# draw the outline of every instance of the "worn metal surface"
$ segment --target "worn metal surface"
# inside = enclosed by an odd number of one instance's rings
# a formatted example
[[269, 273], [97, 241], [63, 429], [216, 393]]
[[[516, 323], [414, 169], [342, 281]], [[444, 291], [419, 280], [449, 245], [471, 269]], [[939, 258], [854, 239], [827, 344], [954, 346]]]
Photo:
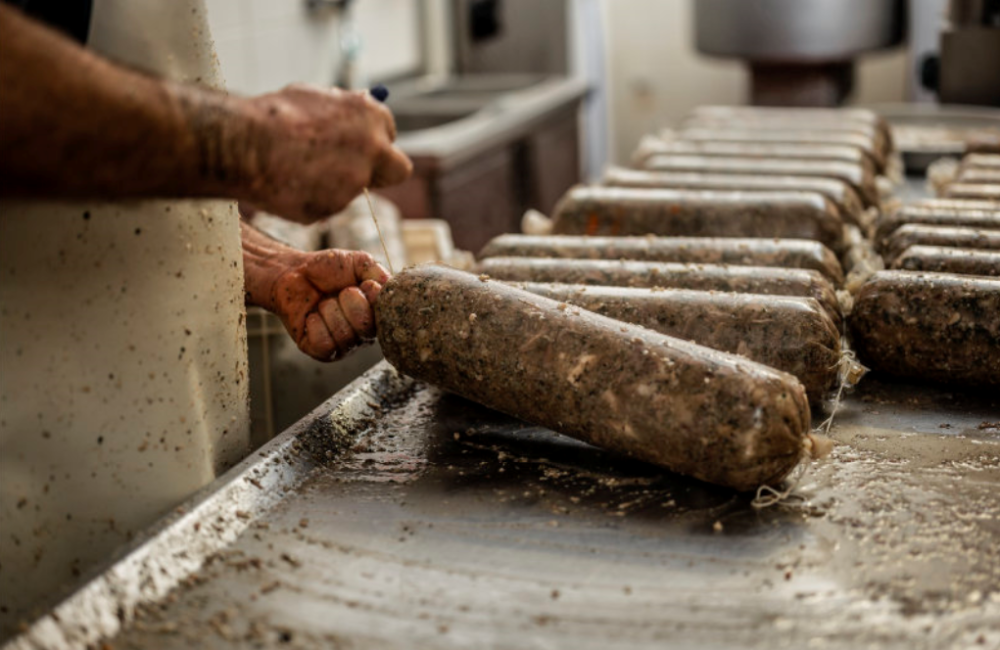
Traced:
[[[265, 647], [410, 648], [414, 647], [567, 648], [695, 647], [702, 648], [996, 648], [1000, 639], [1000, 398], [889, 384], [868, 377], [840, 410], [831, 433], [838, 444], [830, 458], [813, 464], [794, 492], [805, 500], [756, 511], [748, 496], [669, 474], [518, 422], [449, 395], [403, 380], [382, 363], [315, 413], [310, 424], [286, 434], [161, 528], [129, 557], [95, 580], [90, 596], [78, 594], [62, 605], [60, 621], [46, 617], [12, 647], [58, 647], [89, 639], [78, 626], [104, 619], [103, 633], [115, 636], [116, 622], [125, 620], [125, 629], [109, 641], [114, 648]], [[128, 582], [163, 573], [158, 585], [129, 589]], [[116, 613], [116, 601], [129, 593], [132, 599]]]

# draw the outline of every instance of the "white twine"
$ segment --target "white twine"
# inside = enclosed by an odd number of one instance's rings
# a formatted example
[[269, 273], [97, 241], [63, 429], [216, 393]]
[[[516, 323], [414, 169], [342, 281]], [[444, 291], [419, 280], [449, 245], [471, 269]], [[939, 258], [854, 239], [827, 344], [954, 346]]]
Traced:
[[[817, 443], [814, 436], [818, 434], [827, 439], [840, 406], [844, 390], [855, 386], [868, 370], [857, 359], [853, 351], [847, 347], [846, 340], [841, 340], [842, 355], [835, 366], [838, 370], [839, 387], [832, 401], [830, 415], [807, 438], [807, 448], [812, 461], [821, 458], [823, 454], [817, 448]], [[809, 505], [804, 497], [792, 493], [809, 472], [813, 462], [807, 462], [799, 465], [793, 472], [793, 477], [785, 490], [778, 490], [767, 485], [759, 486], [751, 504], [754, 508], [761, 509], [779, 504], [792, 505], [787, 503], [791, 498], [798, 499], [802, 504]]]

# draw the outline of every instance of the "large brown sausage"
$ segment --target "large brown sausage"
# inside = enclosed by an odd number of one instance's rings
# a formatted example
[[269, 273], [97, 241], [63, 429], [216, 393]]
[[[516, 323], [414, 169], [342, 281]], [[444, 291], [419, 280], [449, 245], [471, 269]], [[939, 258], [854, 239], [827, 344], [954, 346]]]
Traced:
[[1000, 252], [949, 247], [916, 245], [908, 248], [893, 262], [892, 268], [916, 271], [927, 271], [951, 273], [967, 275], [1000, 276]]
[[877, 206], [879, 202], [879, 193], [875, 174], [872, 168], [855, 164], [836, 161], [814, 160], [797, 160], [777, 158], [751, 158], [687, 155], [655, 155], [646, 159], [641, 168], [652, 171], [740, 174], [775, 175], [783, 176], [790, 175], [811, 176], [838, 179], [851, 185], [863, 200], [867, 206]]
[[681, 264], [654, 262], [534, 258], [498, 258], [483, 259], [479, 264], [479, 270], [491, 277], [507, 281], [596, 285], [601, 286], [626, 286], [644, 288], [675, 288], [757, 294], [811, 297], [819, 303], [839, 328], [842, 320], [840, 308], [834, 288], [829, 281], [815, 271], [783, 268], [702, 264]]
[[907, 224], [936, 225], [954, 227], [965, 227], [986, 230], [1000, 230], [1000, 208], [993, 210], [974, 210], [933, 206], [929, 207], [920, 205], [906, 205], [891, 213], [884, 215], [877, 223], [873, 239], [881, 251], [887, 245], [887, 238], [898, 228]]
[[541, 236], [508, 234], [499, 236], [490, 241], [479, 254], [480, 259], [491, 257], [542, 257], [588, 259], [621, 259], [665, 262], [727, 264], [811, 269], [819, 272], [839, 286], [844, 278], [841, 265], [832, 251], [819, 242], [799, 239], [734, 238], [653, 237], [596, 237], [561, 235]]
[[844, 222], [861, 226], [864, 221], [863, 213], [866, 209], [860, 197], [850, 184], [838, 179], [813, 176], [790, 175], [786, 176], [745, 174], [721, 174], [690, 172], [657, 172], [616, 167], [609, 167], [601, 181], [603, 185], [624, 187], [743, 191], [796, 191], [817, 192], [825, 196], [835, 204]]
[[904, 224], [889, 235], [885, 242], [884, 260], [891, 265], [908, 247], [917, 245], [932, 246], [941, 246], [987, 250], [1000, 250], [1000, 230], [992, 231], [972, 228], [911, 224]]
[[836, 386], [841, 352], [839, 332], [831, 319], [815, 300], [809, 298], [671, 289], [653, 289], [533, 283], [523, 283], [516, 286], [536, 294], [722, 351], [738, 354], [796, 376], [803, 384], [811, 401], [818, 401]]
[[404, 373], [528, 422], [709, 482], [744, 490], [779, 481], [798, 463], [805, 449], [811, 414], [803, 387], [793, 376], [760, 364], [559, 303], [498, 282], [484, 281], [470, 274], [437, 265], [422, 265], [398, 273], [385, 286], [375, 307], [379, 341], [386, 359]]
[[553, 213], [553, 234], [596, 235], [622, 236], [627, 235], [692, 236], [717, 237], [768, 237], [810, 239], [821, 242], [838, 252], [843, 244], [843, 225], [835, 206], [822, 195], [804, 192], [737, 192], [578, 186], [569, 191], [560, 201]]
[[916, 378], [948, 383], [957, 382], [976, 386], [1000, 384], [1000, 280], [975, 276], [905, 271], [883, 271], [875, 274], [857, 293], [850, 319], [853, 345], [863, 363], [873, 369], [905, 378]]

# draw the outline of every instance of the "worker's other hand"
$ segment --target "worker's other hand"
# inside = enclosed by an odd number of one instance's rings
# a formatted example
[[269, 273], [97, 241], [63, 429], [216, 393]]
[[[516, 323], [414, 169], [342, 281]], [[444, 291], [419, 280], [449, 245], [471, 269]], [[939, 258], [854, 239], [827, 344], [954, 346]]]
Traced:
[[315, 252], [296, 251], [282, 257], [282, 266], [268, 280], [266, 307], [278, 315], [293, 339], [302, 351], [320, 361], [338, 360], [362, 343], [373, 339], [375, 335], [373, 306], [389, 274], [367, 253], [359, 251], [326, 250]]
[[354, 92], [303, 85], [291, 85], [278, 92], [249, 99], [252, 126], [245, 136], [246, 153], [243, 159], [247, 184], [242, 199], [265, 211], [302, 223], [309, 223], [338, 212], [367, 187], [379, 187], [397, 184], [408, 178], [413, 168], [408, 157], [393, 144], [396, 137], [395, 123], [390, 111], [366, 92]]

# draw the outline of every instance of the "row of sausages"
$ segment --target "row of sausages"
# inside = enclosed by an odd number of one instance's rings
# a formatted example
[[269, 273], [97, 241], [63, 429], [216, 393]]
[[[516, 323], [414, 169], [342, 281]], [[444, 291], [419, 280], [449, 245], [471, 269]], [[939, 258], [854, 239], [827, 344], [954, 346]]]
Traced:
[[889, 270], [875, 275], [858, 291], [850, 321], [852, 344], [867, 364], [887, 374], [951, 384], [959, 383], [976, 387], [1000, 385], [1000, 200], [1000, 159], [1000, 155], [972, 154], [961, 162], [953, 183], [945, 185], [937, 198], [910, 202], [880, 218], [873, 229], [873, 239]]
[[[892, 166], [891, 134], [883, 121], [867, 110], [808, 111], [707, 107], [694, 111], [676, 132], [644, 143], [636, 158], [641, 169], [609, 169], [601, 185], [571, 189], [552, 214], [552, 234], [541, 236], [506, 235], [491, 241], [480, 255], [479, 276], [433, 265], [407, 269], [387, 284], [376, 307], [379, 337], [386, 358], [403, 372], [525, 420], [711, 482], [746, 490], [781, 480], [811, 448], [810, 408], [838, 384], [844, 318], [836, 290], [843, 285], [852, 232], [868, 234], [887, 222], [880, 218], [880, 175]], [[989, 318], [989, 301], [1000, 295], [991, 284], [937, 282], [929, 300], [939, 311], [960, 300], [968, 332], [937, 343], [983, 345], [983, 331], [974, 324]], [[879, 275], [862, 290], [909, 281], [911, 276]], [[851, 316], [850, 332], [889, 329]], [[870, 297], [858, 304], [884, 304]]]
[[973, 153], [965, 156], [957, 167], [953, 176], [936, 191], [941, 197], [953, 199], [1000, 201], [1000, 153], [989, 154], [983, 153]]

